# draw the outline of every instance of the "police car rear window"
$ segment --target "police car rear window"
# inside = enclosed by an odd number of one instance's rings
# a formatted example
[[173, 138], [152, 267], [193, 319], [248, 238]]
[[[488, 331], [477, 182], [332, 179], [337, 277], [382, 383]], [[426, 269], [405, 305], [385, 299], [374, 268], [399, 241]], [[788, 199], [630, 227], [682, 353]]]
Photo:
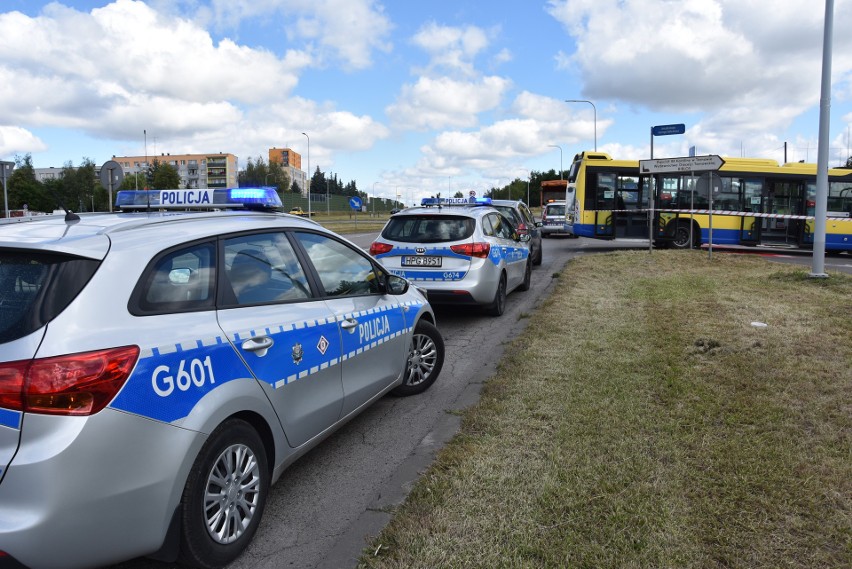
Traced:
[[99, 263], [93, 260], [39, 252], [7, 251], [0, 253], [0, 343], [5, 343], [25, 336], [37, 330], [54, 318], [74, 299], [95, 272]]
[[458, 241], [470, 238], [474, 232], [476, 222], [473, 218], [458, 216], [429, 216], [425, 215], [411, 216], [398, 216], [390, 219], [382, 233], [382, 237], [391, 241], [415, 243], [433, 243]]
[[550, 205], [546, 206], [547, 210], [547, 215], [565, 215], [565, 205]]

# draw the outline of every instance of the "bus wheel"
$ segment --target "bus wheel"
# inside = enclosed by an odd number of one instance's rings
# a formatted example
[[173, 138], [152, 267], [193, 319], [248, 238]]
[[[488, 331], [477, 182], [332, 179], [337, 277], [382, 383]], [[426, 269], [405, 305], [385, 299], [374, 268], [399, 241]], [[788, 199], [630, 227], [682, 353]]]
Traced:
[[[671, 231], [672, 238], [671, 245], [673, 248], [680, 249], [685, 249], [690, 247], [690, 227], [689, 223], [684, 223], [682, 222], [675, 224]], [[694, 243], [698, 241], [698, 235], [693, 229], [693, 241]]]

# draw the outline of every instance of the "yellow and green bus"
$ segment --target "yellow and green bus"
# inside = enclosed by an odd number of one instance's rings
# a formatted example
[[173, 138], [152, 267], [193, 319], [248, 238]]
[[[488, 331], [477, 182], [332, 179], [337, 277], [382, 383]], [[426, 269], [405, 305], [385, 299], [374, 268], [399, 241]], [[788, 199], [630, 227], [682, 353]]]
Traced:
[[[565, 231], [578, 236], [605, 239], [653, 239], [654, 245], [687, 248], [709, 243], [716, 245], [753, 245], [810, 248], [813, 242], [816, 183], [816, 165], [803, 163], [780, 164], [769, 159], [727, 158], [718, 172], [641, 174], [638, 160], [615, 160], [604, 152], [583, 152], [575, 156], [569, 171], [566, 198], [567, 209]], [[852, 168], [829, 169], [828, 210], [826, 230], [826, 251], [852, 251]], [[653, 230], [649, 225], [649, 215], [652, 211]]]

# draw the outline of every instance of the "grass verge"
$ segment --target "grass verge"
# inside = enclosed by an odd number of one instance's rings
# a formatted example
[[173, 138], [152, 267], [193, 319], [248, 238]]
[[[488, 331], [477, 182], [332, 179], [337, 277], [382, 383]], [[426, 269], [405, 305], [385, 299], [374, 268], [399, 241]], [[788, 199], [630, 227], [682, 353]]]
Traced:
[[808, 279], [806, 270], [746, 256], [716, 255], [711, 261], [701, 252], [635, 251], [583, 257], [568, 263], [553, 294], [532, 317], [526, 333], [515, 340], [477, 405], [465, 411], [462, 429], [423, 476], [387, 527], [365, 549], [359, 564], [361, 568], [472, 567], [852, 567], [852, 277], [835, 273], [828, 279]]

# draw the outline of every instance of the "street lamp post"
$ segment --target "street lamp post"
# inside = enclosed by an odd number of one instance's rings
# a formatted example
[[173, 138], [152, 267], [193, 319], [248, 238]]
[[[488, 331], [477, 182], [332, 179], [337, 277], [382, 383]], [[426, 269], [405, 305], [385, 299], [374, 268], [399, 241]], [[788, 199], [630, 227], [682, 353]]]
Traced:
[[307, 189], [308, 211], [308, 217], [310, 218], [312, 214], [311, 211], [311, 187], [310, 189], [311, 182], [310, 159], [310, 137], [304, 132], [301, 133], [307, 138], [307, 161], [308, 165], [307, 176]]
[[2, 183], [3, 187], [4, 199], [5, 217], [8, 218], [10, 217], [10, 212], [8, 204], [7, 182], [8, 178], [6, 173], [14, 168], [15, 164], [14, 162], [0, 161], [0, 174], [2, 174]]
[[377, 183], [378, 182], [374, 182], [373, 184], [372, 199], [372, 216], [375, 217], [375, 210], [376, 192], [375, 187]]
[[563, 158], [562, 150], [561, 146], [557, 145], [547, 145], [550, 147], [555, 147], [559, 149], [560, 151], [560, 180], [564, 179], [563, 178], [563, 167], [562, 156]]
[[583, 102], [588, 103], [593, 106], [594, 116], [594, 150], [597, 151], [597, 145], [596, 122], [596, 107], [592, 101], [586, 100], [566, 100], [566, 102], [575, 103], [581, 103]]

